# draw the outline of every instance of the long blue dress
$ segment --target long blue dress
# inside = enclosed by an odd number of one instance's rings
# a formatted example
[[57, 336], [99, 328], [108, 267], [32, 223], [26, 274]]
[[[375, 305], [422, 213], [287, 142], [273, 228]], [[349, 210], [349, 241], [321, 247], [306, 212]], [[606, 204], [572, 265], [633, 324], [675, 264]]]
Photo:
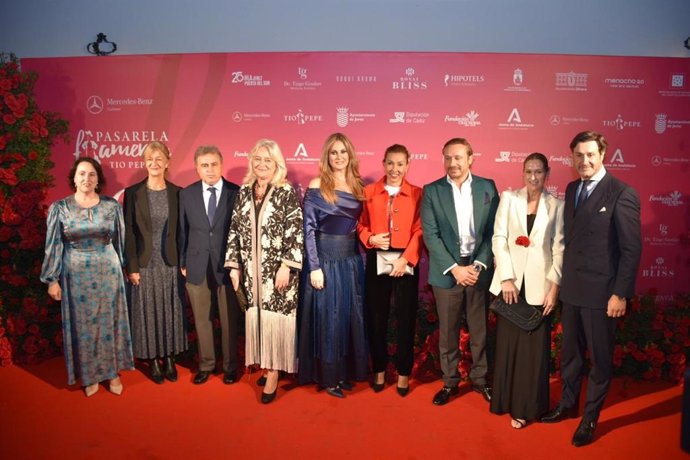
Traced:
[[[314, 382], [325, 388], [334, 387], [341, 381], [365, 380], [368, 372], [368, 352], [363, 307], [364, 267], [356, 236], [356, 227], [363, 204], [348, 192], [336, 191], [337, 199], [335, 205], [325, 201], [319, 190], [311, 188], [306, 191], [304, 199], [304, 226], [306, 261], [306, 270], [304, 270], [303, 291], [299, 313], [299, 348], [298, 379], [300, 383]], [[314, 290], [309, 280], [310, 272], [320, 268], [324, 274], [324, 290]]]
[[134, 369], [123, 273], [124, 257], [124, 229], [122, 209], [118, 202], [112, 198], [101, 196], [98, 204], [90, 208], [80, 208], [73, 195], [52, 204], [48, 213], [45, 255], [42, 268], [41, 281], [45, 283], [59, 282], [62, 289], [62, 302], [63, 344], [68, 376], [68, 382], [71, 386], [79, 378], [84, 386], [115, 378], [120, 370]]

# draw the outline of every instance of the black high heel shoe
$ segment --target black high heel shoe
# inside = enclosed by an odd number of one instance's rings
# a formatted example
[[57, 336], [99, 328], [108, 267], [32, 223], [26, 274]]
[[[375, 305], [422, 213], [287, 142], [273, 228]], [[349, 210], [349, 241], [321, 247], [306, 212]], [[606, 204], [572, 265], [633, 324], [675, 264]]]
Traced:
[[150, 360], [150, 364], [151, 378], [155, 383], [160, 384], [164, 383], [164, 378], [157, 358], [153, 358], [155, 359]]
[[277, 388], [271, 393], [263, 393], [262, 391], [261, 400], [262, 404], [268, 404], [274, 400], [276, 396], [277, 392]]
[[165, 367], [164, 374], [165, 378], [171, 382], [176, 382], [178, 377], [174, 358], [172, 355], [165, 357], [164, 361]]

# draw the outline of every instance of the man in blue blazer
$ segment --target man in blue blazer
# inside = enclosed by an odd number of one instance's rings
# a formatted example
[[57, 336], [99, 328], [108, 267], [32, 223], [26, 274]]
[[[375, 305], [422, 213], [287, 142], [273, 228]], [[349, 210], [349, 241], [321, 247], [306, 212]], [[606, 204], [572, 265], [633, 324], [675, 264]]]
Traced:
[[186, 288], [192, 307], [198, 340], [199, 358], [199, 369], [194, 379], [195, 384], [205, 383], [216, 366], [212, 318], [212, 308], [217, 308], [221, 329], [224, 383], [229, 384], [235, 382], [237, 367], [237, 324], [240, 310], [227, 272], [223, 266], [228, 234], [235, 197], [240, 187], [222, 178], [223, 156], [216, 146], [199, 146], [194, 155], [196, 170], [201, 180], [183, 189], [179, 196], [179, 212], [180, 228], [179, 232], [180, 266], [182, 274], [186, 277]]
[[573, 165], [581, 178], [568, 184], [565, 197], [564, 222], [564, 251], [560, 297], [562, 303], [563, 342], [561, 356], [562, 397], [558, 406], [541, 418], [542, 422], [553, 423], [576, 415], [585, 361], [585, 350], [589, 351], [591, 366], [589, 373], [585, 408], [582, 419], [572, 439], [573, 446], [582, 446], [592, 442], [595, 428], [608, 390], [613, 369], [613, 356], [615, 341], [616, 319], [625, 315], [627, 301], [635, 294], [635, 284], [641, 253], [640, 200], [634, 189], [609, 174], [603, 165], [607, 144], [603, 135], [593, 131], [585, 131], [576, 135], [570, 144]]
[[488, 402], [491, 398], [491, 390], [486, 379], [487, 367], [486, 344], [488, 288], [493, 270], [492, 239], [495, 215], [500, 200], [494, 181], [471, 175], [470, 170], [473, 160], [473, 151], [469, 142], [462, 138], [452, 138], [443, 147], [443, 160], [446, 176], [424, 187], [421, 211], [424, 241], [429, 254], [429, 280], [434, 292], [439, 319], [439, 347], [444, 386], [434, 397], [433, 404], [444, 405], [457, 393], [460, 379], [458, 365], [460, 356], [459, 345], [459, 333], [462, 315], [465, 311], [470, 335], [470, 346], [473, 362], [470, 374], [474, 391], [481, 393]]

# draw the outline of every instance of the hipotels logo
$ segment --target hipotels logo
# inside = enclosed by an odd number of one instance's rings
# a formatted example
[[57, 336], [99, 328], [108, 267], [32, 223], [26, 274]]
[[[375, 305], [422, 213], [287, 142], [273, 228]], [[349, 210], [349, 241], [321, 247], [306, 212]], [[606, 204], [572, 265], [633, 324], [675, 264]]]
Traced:
[[302, 109], [298, 109], [297, 113], [284, 115], [284, 122], [290, 122], [295, 123], [299, 125], [303, 125], [311, 123], [319, 123], [323, 121], [321, 115], [313, 114], [305, 114]]
[[392, 90], [428, 90], [428, 83], [420, 79], [416, 74], [416, 70], [411, 67], [405, 68], [404, 76], [402, 76], [397, 80], [392, 81]]
[[555, 73], [555, 89], [558, 91], [579, 91], [583, 92], [588, 90], [587, 80], [589, 75], [585, 73], [578, 73], [571, 71], [566, 73], [560, 72]]
[[522, 116], [517, 108], [513, 108], [508, 116], [507, 121], [503, 123], [498, 124], [499, 129], [525, 130], [535, 127], [533, 123], [528, 123], [524, 121]]
[[283, 83], [283, 87], [288, 88], [291, 90], [314, 90], [319, 89], [323, 84], [319, 81], [311, 80], [309, 77], [309, 73], [308, 68], [304, 67], [298, 67], [297, 69], [296, 76], [297, 80], [290, 80], [292, 81], [284, 80]]
[[530, 92], [531, 90], [525, 84], [525, 74], [523, 70], [518, 68], [513, 71], [512, 78], [512, 85], [508, 86], [509, 87], [504, 88], [504, 91], [513, 92]]
[[304, 143], [299, 143], [291, 157], [286, 157], [286, 162], [291, 163], [317, 163], [321, 160], [318, 156], [314, 157], [310, 157], [307, 149]]
[[678, 191], [674, 191], [667, 195], [650, 195], [649, 200], [651, 202], [658, 202], [666, 206], [671, 207], [678, 207], [683, 205], [682, 194]]
[[615, 150], [613, 154], [610, 157], [609, 163], [605, 167], [609, 169], [627, 170], [635, 168], [637, 165], [634, 163], [630, 163], [626, 162], [623, 153], [620, 148]]
[[641, 128], [641, 122], [637, 121], [625, 120], [619, 113], [616, 118], [612, 120], [603, 120], [602, 122], [604, 127], [612, 127], [618, 130], [623, 130], [627, 128]]
[[140, 97], [134, 98], [106, 98], [105, 102], [103, 98], [97, 95], [91, 95], [86, 101], [85, 105], [88, 112], [93, 115], [97, 115], [105, 111], [114, 112], [121, 111], [123, 107], [138, 106], [149, 106], [153, 104], [153, 99]]
[[609, 77], [604, 79], [604, 83], [611, 88], [624, 89], [638, 89], [645, 85], [645, 80], [640, 78], [624, 77]]
[[589, 119], [584, 117], [572, 117], [555, 114], [549, 117], [549, 123], [551, 126], [570, 125], [580, 123], [584, 124], [589, 123]]
[[660, 223], [657, 228], [656, 234], [644, 236], [643, 243], [653, 246], [676, 246], [680, 244], [680, 238], [677, 236], [669, 236], [670, 230], [669, 225], [664, 223]]
[[457, 124], [461, 126], [468, 127], [476, 127], [481, 125], [481, 121], [478, 120], [480, 114], [473, 110], [471, 110], [463, 116], [455, 115], [445, 115], [444, 122]]
[[641, 270], [641, 274], [643, 278], [675, 278], [675, 273], [674, 269], [667, 266], [663, 257], [657, 257], [653, 264]]
[[662, 134], [668, 129], [677, 129], [690, 124], [690, 120], [669, 120], [667, 114], [663, 113], [655, 114], [655, 120], [654, 127], [656, 134]]
[[242, 71], [234, 71], [230, 74], [232, 75], [231, 82], [233, 84], [239, 84], [250, 87], [262, 87], [271, 85], [271, 81], [266, 79], [261, 75], [257, 75], [247, 74]]
[[411, 112], [399, 111], [397, 112], [393, 112], [393, 117], [389, 119], [389, 124], [425, 124], [429, 117], [429, 112]]
[[75, 158], [84, 157], [94, 158], [102, 164], [106, 164], [112, 169], [141, 168], [145, 166], [141, 158], [145, 147], [149, 143], [155, 141], [168, 142], [168, 134], [164, 131], [102, 131], [80, 130], [76, 137], [75, 150], [73, 154]]
[[351, 123], [359, 123], [364, 121], [368, 119], [374, 119], [376, 115], [372, 113], [351, 113], [348, 107], [338, 107], [336, 110], [336, 123], [338, 126], [343, 128], [347, 126]]
[[271, 118], [271, 115], [267, 113], [250, 113], [235, 111], [232, 115], [232, 121], [236, 123], [247, 122], [264, 119], [265, 120]]
[[443, 78], [444, 87], [454, 86], [471, 87], [477, 86], [485, 81], [485, 75], [462, 75], [458, 74], [454, 75], [450, 74], [445, 74]]

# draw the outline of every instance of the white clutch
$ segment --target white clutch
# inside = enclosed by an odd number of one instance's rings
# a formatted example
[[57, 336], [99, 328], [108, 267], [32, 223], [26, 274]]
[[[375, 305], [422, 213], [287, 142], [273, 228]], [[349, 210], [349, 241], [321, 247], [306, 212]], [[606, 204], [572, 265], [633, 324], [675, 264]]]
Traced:
[[[377, 251], [376, 264], [377, 262], [377, 275], [383, 275], [390, 274], [393, 266], [392, 262], [402, 256], [402, 251]], [[413, 269], [410, 265], [406, 265], [405, 271], [405, 275], [413, 275]]]

